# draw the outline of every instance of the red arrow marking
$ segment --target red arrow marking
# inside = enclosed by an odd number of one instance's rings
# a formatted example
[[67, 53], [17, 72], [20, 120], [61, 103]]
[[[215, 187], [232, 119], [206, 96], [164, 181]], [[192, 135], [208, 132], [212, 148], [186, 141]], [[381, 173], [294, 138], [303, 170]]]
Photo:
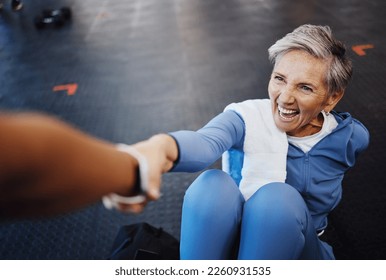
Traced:
[[67, 95], [74, 95], [77, 90], [78, 86], [75, 82], [74, 84], [68, 84], [55, 86], [53, 89], [53, 91], [67, 91]]
[[367, 45], [358, 45], [352, 46], [352, 49], [357, 55], [362, 56], [366, 55], [365, 51], [363, 50], [368, 49], [374, 48], [374, 45], [370, 44], [365, 44]]

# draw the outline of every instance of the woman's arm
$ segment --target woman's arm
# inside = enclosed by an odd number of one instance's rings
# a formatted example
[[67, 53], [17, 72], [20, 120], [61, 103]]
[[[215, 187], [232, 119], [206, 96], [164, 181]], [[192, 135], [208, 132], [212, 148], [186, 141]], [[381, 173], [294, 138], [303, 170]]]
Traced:
[[222, 153], [232, 147], [242, 147], [244, 136], [244, 123], [238, 114], [232, 111], [228, 111], [219, 115], [213, 119], [205, 126], [196, 132], [192, 131], [180, 131], [167, 134], [162, 134], [156, 135], [147, 140], [138, 143], [133, 145], [146, 159], [149, 166], [149, 191], [155, 198], [159, 196], [159, 190], [161, 183], [161, 174], [171, 171], [195, 172], [205, 168], [221, 157]]
[[112, 192], [122, 195], [136, 195], [135, 187], [137, 179], [138, 162], [128, 154], [118, 151], [113, 144], [89, 136], [56, 119], [38, 114], [0, 114], [0, 220], [8, 218], [52, 215], [79, 208], [88, 204], [98, 201], [102, 196]]
[[[243, 144], [244, 134], [244, 123], [240, 116], [233, 111], [228, 111], [218, 115], [202, 128], [197, 131], [179, 131], [168, 134], [162, 134], [156, 135], [147, 140], [138, 143], [133, 145], [148, 161], [152, 186], [159, 185], [162, 173], [170, 171], [177, 172], [194, 172], [199, 171], [207, 167], [219, 158], [224, 152], [232, 147], [241, 148]], [[155, 191], [158, 188], [153, 187]]]
[[181, 131], [170, 133], [175, 139], [179, 148], [179, 157], [172, 171], [196, 172], [204, 169], [213, 163], [222, 156], [223, 153], [231, 148], [242, 148], [243, 146], [245, 131], [245, 127], [244, 122], [240, 116], [234, 111], [226, 111], [213, 118], [208, 124], [196, 132], [190, 131]]

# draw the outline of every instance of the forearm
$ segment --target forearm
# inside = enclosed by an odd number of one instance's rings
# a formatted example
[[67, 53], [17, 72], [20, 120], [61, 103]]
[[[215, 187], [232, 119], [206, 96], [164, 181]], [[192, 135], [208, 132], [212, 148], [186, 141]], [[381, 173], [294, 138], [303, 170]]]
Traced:
[[178, 144], [179, 150], [179, 159], [172, 171], [195, 172], [202, 170], [207, 167], [221, 157], [224, 152], [232, 147], [241, 148], [244, 140], [244, 121], [234, 112], [228, 111], [217, 116], [201, 129], [197, 131], [179, 131], [171, 133]]
[[117, 151], [114, 145], [91, 137], [59, 121], [41, 115], [8, 115], [0, 117], [0, 145], [1, 149], [0, 164], [0, 217], [33, 216], [55, 214], [74, 209], [99, 200], [103, 195], [112, 192], [128, 195], [137, 178], [136, 174], [137, 162], [127, 154]]
[[206, 168], [211, 164], [215, 162], [222, 154], [223, 149], [219, 145], [214, 145], [203, 135], [195, 131], [186, 131], [184, 130], [171, 133], [171, 134], [176, 140], [178, 144], [179, 150], [179, 156], [178, 161], [175, 166], [172, 170], [172, 172], [197, 172], [202, 170]]

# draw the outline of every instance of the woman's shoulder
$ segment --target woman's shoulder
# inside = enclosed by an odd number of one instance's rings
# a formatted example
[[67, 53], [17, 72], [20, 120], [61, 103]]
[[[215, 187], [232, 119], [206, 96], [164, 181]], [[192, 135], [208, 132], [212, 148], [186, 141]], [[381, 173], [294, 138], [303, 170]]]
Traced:
[[223, 111], [233, 111], [237, 113], [243, 119], [245, 123], [249, 123], [249, 120], [255, 123], [255, 121], [259, 121], [273, 123], [273, 118], [271, 108], [271, 103], [269, 99], [251, 99], [240, 102], [229, 104]]
[[354, 118], [353, 119], [352, 123], [353, 127], [353, 135], [354, 139], [360, 143], [360, 151], [361, 151], [365, 150], [368, 146], [370, 141], [370, 134], [368, 130], [365, 126], [364, 124], [363, 124], [358, 120]]
[[270, 108], [270, 100], [268, 99], [249, 99], [247, 100], [246, 100], [239, 102], [232, 103], [227, 106], [226, 106], [225, 110], [234, 110], [244, 108], [251, 108], [256, 109], [268, 107]]
[[334, 115], [339, 123], [338, 126], [345, 127], [347, 127], [350, 132], [349, 136], [351, 141], [360, 151], [364, 150], [368, 147], [370, 140], [370, 135], [369, 131], [363, 123], [346, 112], [342, 113], [335, 113]]

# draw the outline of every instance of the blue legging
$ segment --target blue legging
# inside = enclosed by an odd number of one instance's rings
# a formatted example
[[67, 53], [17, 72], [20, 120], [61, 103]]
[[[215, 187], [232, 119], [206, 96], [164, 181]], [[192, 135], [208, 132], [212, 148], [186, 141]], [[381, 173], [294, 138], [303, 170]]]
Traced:
[[285, 183], [271, 183], [262, 187], [246, 202], [232, 178], [222, 170], [210, 170], [204, 172], [194, 181], [185, 194], [182, 213], [181, 238], [181, 259], [271, 259], [334, 259], [332, 249], [329, 245], [318, 238], [308, 209], [303, 199], [297, 190]]

